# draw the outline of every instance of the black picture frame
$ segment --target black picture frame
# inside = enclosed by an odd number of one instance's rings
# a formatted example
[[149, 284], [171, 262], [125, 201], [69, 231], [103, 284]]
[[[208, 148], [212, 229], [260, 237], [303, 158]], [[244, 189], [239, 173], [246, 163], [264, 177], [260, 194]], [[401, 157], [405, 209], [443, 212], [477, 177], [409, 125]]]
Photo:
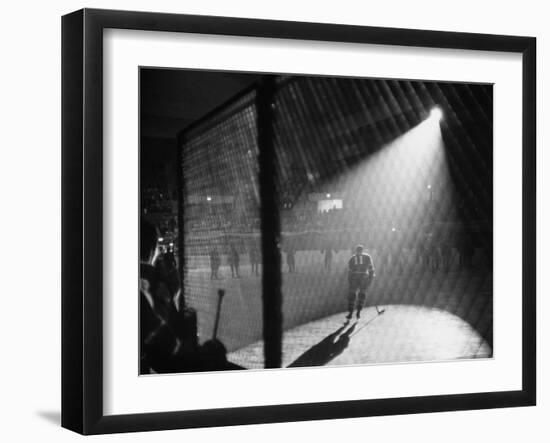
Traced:
[[[62, 20], [62, 426], [83, 434], [93, 434], [324, 419], [524, 406], [536, 404], [536, 38], [525, 37], [370, 27], [172, 14], [83, 9], [64, 16]], [[522, 389], [512, 391], [280, 405], [122, 415], [105, 415], [103, 411], [103, 299], [103, 146], [103, 31], [110, 28], [155, 31], [293, 39], [434, 48], [447, 48], [518, 53], [522, 55], [523, 85], [522, 110], [523, 238], [522, 276]]]

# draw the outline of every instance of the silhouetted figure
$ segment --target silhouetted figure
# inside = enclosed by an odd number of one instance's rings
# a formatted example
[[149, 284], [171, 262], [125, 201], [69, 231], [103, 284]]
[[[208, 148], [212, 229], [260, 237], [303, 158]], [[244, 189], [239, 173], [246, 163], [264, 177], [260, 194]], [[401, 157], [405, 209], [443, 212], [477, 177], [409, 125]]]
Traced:
[[204, 343], [200, 348], [199, 357], [200, 367], [202, 371], [212, 371], [234, 369], [245, 369], [237, 365], [228, 362], [227, 357], [227, 350], [223, 343], [217, 339], [218, 328], [221, 315], [222, 301], [225, 294], [225, 290], [219, 288], [218, 293], [218, 300], [214, 328], [212, 338]]
[[239, 261], [240, 259], [239, 254], [235, 245], [231, 244], [229, 249], [228, 256], [228, 263], [230, 267], [233, 279], [234, 278], [238, 278], [240, 277], [239, 272]]
[[328, 270], [331, 270], [333, 254], [335, 252], [331, 246], [327, 245], [324, 249], [320, 251], [323, 255], [324, 252], [324, 268]]
[[140, 285], [139, 289], [140, 305], [140, 373], [168, 373], [195, 370], [197, 361], [197, 344], [196, 315], [194, 311], [183, 306], [179, 312], [174, 302], [175, 294], [171, 293], [168, 285], [163, 281], [161, 272], [153, 266], [157, 251], [157, 244], [158, 234], [156, 228], [146, 221], [142, 221], [140, 228]]
[[387, 266], [392, 270], [392, 273], [400, 274], [404, 271], [405, 267], [405, 239], [403, 231], [394, 227], [393, 226], [391, 233], [389, 237], [388, 258]]
[[[374, 266], [371, 256], [363, 252], [364, 248], [362, 245], [357, 245], [355, 253], [348, 262], [348, 281], [349, 285], [348, 304], [348, 320], [352, 317], [354, 306], [357, 310], [356, 316], [359, 318], [366, 299], [366, 292], [375, 276]], [[357, 296], [357, 291], [359, 291]]]
[[165, 250], [165, 252], [159, 254], [153, 264], [159, 273], [161, 281], [166, 284], [172, 297], [176, 295], [180, 289], [181, 286], [179, 274], [175, 258], [173, 252], [169, 250]]
[[246, 369], [227, 360], [227, 351], [223, 343], [217, 339], [212, 339], [205, 342], [200, 348], [199, 354], [200, 356], [200, 365], [201, 371], [239, 370]]
[[210, 277], [211, 280], [215, 279], [219, 279], [218, 273], [221, 264], [221, 260], [220, 255], [216, 247], [214, 246], [213, 246], [209, 253], [210, 261], [211, 274]]
[[288, 272], [290, 273], [294, 273], [295, 271], [295, 252], [294, 248], [291, 246], [287, 248], [286, 253], [287, 262], [288, 268]]
[[257, 244], [252, 244], [249, 250], [249, 257], [251, 265], [251, 271], [252, 275], [260, 276], [259, 275], [260, 251], [256, 245]]

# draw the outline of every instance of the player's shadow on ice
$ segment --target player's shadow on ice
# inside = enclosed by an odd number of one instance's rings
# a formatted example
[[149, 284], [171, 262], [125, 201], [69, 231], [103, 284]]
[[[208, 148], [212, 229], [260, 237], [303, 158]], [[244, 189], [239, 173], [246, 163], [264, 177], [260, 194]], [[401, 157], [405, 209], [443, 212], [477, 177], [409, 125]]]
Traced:
[[347, 324], [345, 324], [334, 332], [329, 335], [321, 341], [309, 349], [287, 367], [291, 367], [322, 366], [328, 363], [346, 349], [350, 341], [350, 337], [354, 331], [357, 324], [356, 321], [348, 330], [343, 333], [341, 332], [346, 328]]

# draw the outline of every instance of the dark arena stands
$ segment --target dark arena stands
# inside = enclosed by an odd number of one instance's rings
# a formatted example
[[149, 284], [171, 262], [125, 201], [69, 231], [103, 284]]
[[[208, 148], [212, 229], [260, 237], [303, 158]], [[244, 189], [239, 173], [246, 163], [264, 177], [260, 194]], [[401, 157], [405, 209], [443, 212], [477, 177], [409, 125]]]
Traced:
[[[142, 330], [142, 373], [425, 361], [492, 357], [493, 348], [493, 182], [492, 85], [480, 84], [279, 75], [232, 74], [250, 78], [248, 86], [182, 129], [170, 155], [161, 156], [155, 143], [142, 138], [141, 171], [142, 244], [141, 322], [150, 330]], [[358, 244], [372, 261], [373, 269], [357, 295], [350, 288], [350, 273]], [[157, 240], [156, 252], [145, 254], [144, 231], [153, 227]], [[190, 81], [182, 71], [180, 82]]]

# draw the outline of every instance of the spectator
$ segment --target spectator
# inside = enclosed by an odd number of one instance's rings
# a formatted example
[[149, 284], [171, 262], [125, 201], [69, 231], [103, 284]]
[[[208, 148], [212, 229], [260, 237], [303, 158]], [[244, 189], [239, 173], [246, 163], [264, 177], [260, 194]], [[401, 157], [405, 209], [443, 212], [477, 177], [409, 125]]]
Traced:
[[252, 275], [260, 276], [259, 275], [259, 268], [260, 256], [260, 252], [255, 242], [253, 242], [250, 247], [249, 252], [249, 257], [251, 265], [251, 269]]
[[294, 246], [289, 246], [286, 251], [288, 270], [289, 273], [294, 273], [295, 271], [295, 251], [293, 247]]
[[333, 250], [332, 246], [327, 243], [327, 244], [324, 249], [323, 248], [320, 252], [325, 254], [324, 261], [324, 268], [328, 270], [331, 270], [333, 252], [337, 252]]
[[[139, 289], [140, 303], [140, 373], [162, 373], [194, 370], [197, 361], [196, 318], [194, 311], [184, 308], [180, 312], [176, 308], [173, 298], [158, 269], [153, 266], [157, 253], [158, 234], [156, 227], [143, 220], [140, 227], [140, 285]], [[179, 329], [173, 328], [177, 324]]]
[[210, 278], [211, 280], [215, 279], [219, 279], [218, 273], [220, 265], [221, 265], [221, 260], [220, 255], [215, 245], [211, 249], [209, 254], [210, 258], [210, 262], [211, 274]]
[[228, 262], [231, 270], [232, 276], [232, 278], [240, 278], [239, 271], [239, 258], [240, 260], [239, 254], [236, 247], [234, 243], [231, 243], [228, 254]]

